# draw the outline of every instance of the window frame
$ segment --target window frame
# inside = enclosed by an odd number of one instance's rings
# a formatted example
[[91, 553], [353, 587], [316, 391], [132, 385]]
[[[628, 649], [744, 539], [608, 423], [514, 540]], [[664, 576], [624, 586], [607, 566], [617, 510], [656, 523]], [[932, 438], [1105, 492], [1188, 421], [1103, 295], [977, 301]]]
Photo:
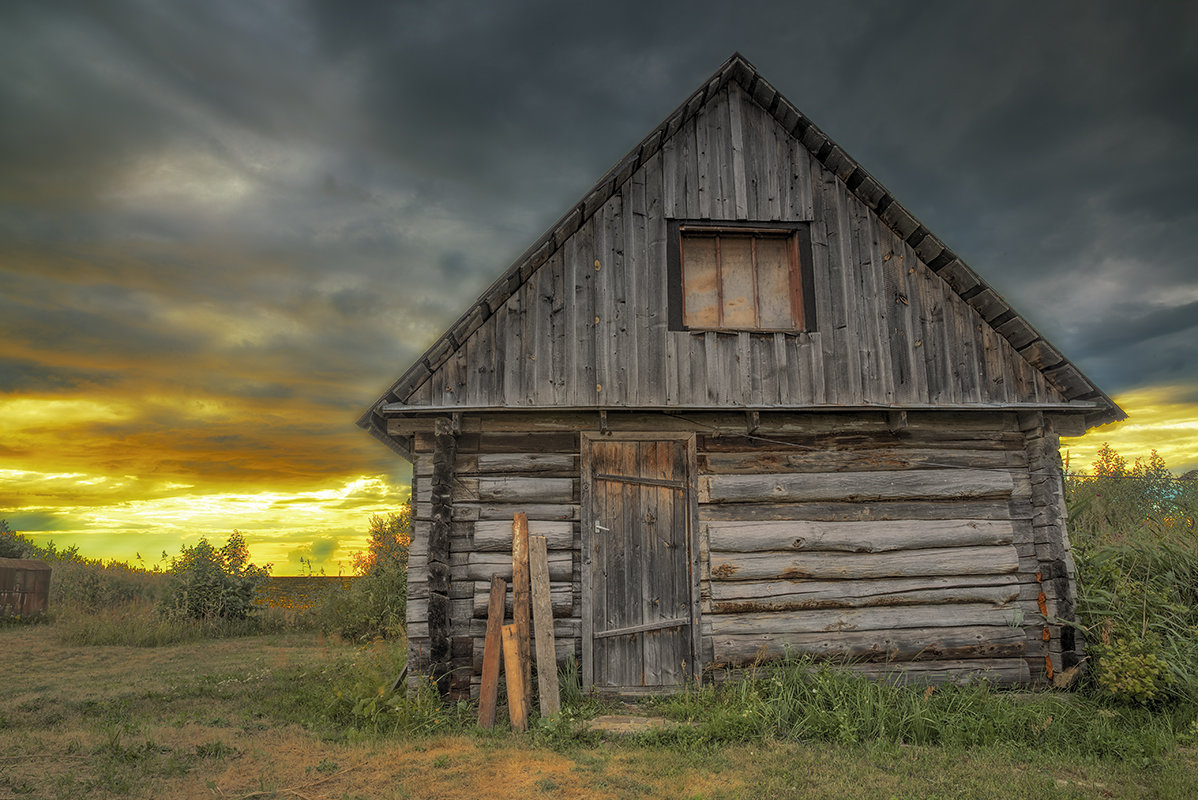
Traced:
[[[748, 332], [761, 334], [806, 332], [816, 330], [816, 320], [810, 234], [810, 222], [740, 221], [669, 219], [667, 223], [667, 254], [669, 318], [669, 329], [680, 331]], [[798, 324], [782, 328], [768, 328], [737, 326], [692, 326], [685, 324], [685, 293], [683, 283], [683, 237], [689, 232], [704, 234], [750, 235], [756, 233], [771, 237], [786, 237], [790, 256], [792, 322]], [[796, 310], [801, 318], [794, 320]], [[757, 278], [756, 273], [752, 278], [756, 286]], [[719, 312], [722, 319], [723, 311], [722, 305]], [[761, 316], [755, 309], [755, 316]]]

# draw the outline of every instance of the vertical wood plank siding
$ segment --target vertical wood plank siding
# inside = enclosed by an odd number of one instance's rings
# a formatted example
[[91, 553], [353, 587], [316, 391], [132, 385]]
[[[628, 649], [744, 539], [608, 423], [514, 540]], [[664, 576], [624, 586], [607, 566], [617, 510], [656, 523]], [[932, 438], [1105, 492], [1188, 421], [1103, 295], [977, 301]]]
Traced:
[[[897, 431], [882, 413], [761, 414], [760, 440], [751, 437], [742, 414], [653, 415], [613, 412], [607, 422], [614, 431], [693, 431], [697, 434], [700, 651], [707, 674], [719, 679], [762, 657], [774, 658], [790, 651], [859, 659], [868, 672], [898, 671], [903, 678], [942, 680], [985, 676], [1000, 682], [1042, 681], [1073, 662], [1075, 648], [1064, 627], [1051, 625], [1046, 643], [1040, 603], [1050, 615], [1071, 613], [1073, 569], [1064, 528], [1056, 438], [1050, 419], [1038, 413], [913, 413]], [[477, 695], [482, 665], [487, 587], [492, 573], [510, 575], [510, 523], [515, 511], [527, 512], [531, 532], [547, 538], [557, 658], [581, 657], [582, 615], [580, 511], [580, 431], [597, 431], [595, 414], [547, 413], [526, 416], [465, 414], [454, 457], [448, 594], [454, 669]], [[434, 519], [435, 438], [429, 420], [425, 430], [413, 430], [415, 523], [409, 571], [409, 630], [412, 664], [429, 667], [429, 537]]]
[[[945, 403], [1062, 401], [1061, 394], [937, 275], [828, 168], [820, 163], [735, 83], [730, 83], [644, 162], [466, 341], [407, 401], [412, 404], [528, 407], [601, 405], [614, 408], [652, 405], [779, 404]], [[672, 331], [667, 328], [666, 221], [670, 218], [811, 222], [816, 309], [815, 328], [803, 333], [762, 334]]]

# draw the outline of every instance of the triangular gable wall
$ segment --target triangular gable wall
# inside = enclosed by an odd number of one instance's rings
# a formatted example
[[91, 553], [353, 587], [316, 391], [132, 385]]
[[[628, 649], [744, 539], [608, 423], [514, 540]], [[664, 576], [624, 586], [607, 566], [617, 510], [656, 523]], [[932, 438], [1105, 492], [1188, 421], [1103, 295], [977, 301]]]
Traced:
[[[1073, 401], [1094, 401], [1090, 422], [1117, 420], [1125, 415], [894, 200], [882, 187], [780, 96], [736, 55], [717, 74], [601, 180], [585, 199], [539, 240], [395, 385], [359, 423], [378, 430], [376, 413], [385, 404], [440, 408], [638, 407], [655, 408], [941, 407], [1055, 405]], [[808, 334], [697, 333], [667, 330], [666, 220], [671, 219], [811, 221], [817, 328]]]

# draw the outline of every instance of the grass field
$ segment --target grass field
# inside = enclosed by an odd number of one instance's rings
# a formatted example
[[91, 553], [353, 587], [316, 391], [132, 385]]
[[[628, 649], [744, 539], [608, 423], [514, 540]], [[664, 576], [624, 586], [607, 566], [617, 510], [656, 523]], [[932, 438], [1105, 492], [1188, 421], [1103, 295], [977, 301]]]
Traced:
[[647, 739], [603, 740], [596, 736], [563, 736], [547, 730], [522, 735], [457, 727], [450, 735], [384, 736], [363, 733], [351, 724], [347, 693], [387, 681], [402, 657], [395, 644], [355, 647], [307, 633], [231, 638], [151, 648], [63, 645], [51, 625], [0, 627], [0, 673], [5, 679], [0, 705], [0, 798], [152, 797], [157, 798], [471, 798], [479, 796], [545, 798], [802, 798], [1191, 798], [1198, 795], [1198, 757], [1188, 748], [1144, 764], [1124, 759], [1080, 759], [1007, 749], [840, 745], [766, 741], [728, 746]]

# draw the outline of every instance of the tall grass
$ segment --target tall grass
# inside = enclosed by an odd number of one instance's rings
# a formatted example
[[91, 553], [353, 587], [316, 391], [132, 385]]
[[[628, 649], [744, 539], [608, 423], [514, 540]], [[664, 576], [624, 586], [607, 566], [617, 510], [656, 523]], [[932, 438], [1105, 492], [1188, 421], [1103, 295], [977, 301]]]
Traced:
[[1198, 703], [1198, 539], [1195, 528], [1198, 517], [1198, 475], [1174, 476], [1157, 454], [1131, 464], [1105, 445], [1090, 476], [1072, 476], [1066, 480], [1066, 497], [1070, 513], [1070, 533], [1078, 570], [1078, 619], [1084, 631], [1094, 685], [1097, 690], [1132, 703]]
[[663, 713], [688, 724], [653, 735], [667, 740], [724, 743], [765, 739], [830, 742], [848, 744], [878, 743], [958, 747], [998, 747], [1056, 754], [1119, 759], [1159, 759], [1173, 750], [1179, 735], [1185, 735], [1194, 723], [1195, 711], [1191, 708], [1167, 715], [1141, 708], [1106, 704], [1097, 699], [1053, 693], [1017, 693], [992, 690], [984, 684], [917, 688], [872, 680], [828, 664], [794, 657], [761, 667], [741, 680], [695, 688], [657, 702]]

